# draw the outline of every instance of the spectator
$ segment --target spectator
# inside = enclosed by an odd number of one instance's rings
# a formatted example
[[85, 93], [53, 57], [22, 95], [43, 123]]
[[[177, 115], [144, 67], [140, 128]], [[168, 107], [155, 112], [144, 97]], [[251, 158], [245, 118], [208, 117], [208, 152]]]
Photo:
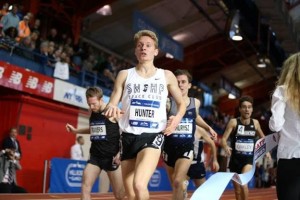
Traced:
[[278, 160], [277, 169], [276, 188], [278, 200], [299, 200], [300, 194], [300, 175], [299, 171], [300, 161], [300, 145], [299, 141], [300, 131], [300, 64], [300, 53], [298, 52], [290, 56], [284, 63], [274, 93], [273, 91], [271, 109], [272, 115], [269, 121], [269, 128], [273, 131], [279, 133], [279, 141], [277, 151], [277, 162]]
[[20, 45], [18, 46], [23, 47], [29, 50], [33, 50], [31, 49], [32, 47], [31, 42], [31, 38], [32, 37], [28, 36], [24, 38], [20, 41]]
[[55, 65], [54, 73], [54, 77], [59, 78], [63, 80], [68, 80], [69, 78], [69, 66], [68, 62], [67, 62], [69, 58], [67, 56], [65, 52], [62, 52], [60, 57], [60, 61], [56, 62]]
[[21, 168], [21, 166], [18, 161], [18, 158], [16, 158], [15, 153], [16, 153], [14, 149], [10, 149], [8, 148], [1, 151], [0, 154], [0, 193], [26, 193], [25, 189], [17, 185], [16, 180], [16, 170], [22, 169]]
[[77, 143], [72, 146], [71, 149], [71, 159], [76, 160], [84, 160], [84, 156], [83, 152], [82, 145], [84, 145], [84, 138], [82, 136], [78, 136], [76, 140], [77, 140]]
[[59, 38], [57, 33], [57, 29], [56, 28], [52, 28], [50, 31], [50, 33], [47, 38], [48, 41], [52, 41], [57, 44], [59, 43]]
[[5, 16], [8, 12], [9, 4], [8, 3], [4, 3], [1, 10], [0, 11], [0, 21], [4, 15]]
[[11, 12], [10, 12], [3, 17], [1, 21], [2, 21], [3, 26], [3, 30], [4, 34], [2, 35], [5, 35], [14, 39], [18, 34], [18, 28], [20, 19], [19, 18], [16, 14], [18, 10], [18, 7], [15, 5], [13, 5]]
[[255, 187], [257, 188], [261, 188], [262, 184], [262, 179], [260, 171], [260, 164], [258, 163], [256, 163], [255, 174], [254, 173], [255, 179]]
[[96, 72], [94, 71], [94, 67], [96, 63], [96, 60], [94, 55], [92, 54], [90, 54], [86, 60], [84, 60], [83, 64], [83, 68], [88, 71], [90, 72], [94, 72], [92, 73]]
[[18, 142], [17, 137], [18, 133], [17, 128], [13, 127], [10, 129], [9, 136], [7, 137], [3, 140], [2, 149], [14, 149], [16, 154], [16, 156], [19, 160], [21, 158], [22, 154], [21, 147], [19, 141]]
[[48, 41], [45, 41], [40, 44], [40, 49], [35, 51], [37, 52], [35, 53], [39, 53], [36, 56], [37, 61], [41, 63], [43, 65], [47, 65], [49, 64], [48, 53], [49, 49], [48, 48]]
[[50, 45], [48, 47], [48, 53], [49, 63], [51, 66], [55, 66], [56, 61], [54, 55], [54, 49], [55, 51], [54, 46]]
[[24, 6], [22, 5], [17, 5], [18, 7], [18, 8], [16, 15], [20, 18], [18, 19], [22, 20], [24, 16]]
[[269, 181], [270, 181], [270, 177], [269, 170], [270, 166], [268, 165], [266, 166], [268, 167], [263, 169], [262, 182], [262, 187], [266, 188], [270, 186]]
[[40, 19], [35, 19], [34, 24], [31, 28], [32, 32], [38, 32], [39, 34], [40, 30], [40, 26], [41, 22]]
[[31, 41], [32, 43], [31, 38], [30, 36], [23, 38], [19, 45], [20, 47], [24, 47], [20, 49], [20, 55], [22, 55], [22, 56], [31, 60], [34, 60], [34, 56], [32, 52], [34, 49], [32, 48]]
[[39, 36], [39, 32], [35, 31], [32, 31], [30, 36], [31, 38], [31, 49], [36, 50], [37, 50], [37, 47], [39, 47], [41, 42], [40, 41]]
[[21, 41], [26, 37], [30, 36], [31, 32], [29, 27], [29, 23], [30, 17], [26, 15], [25, 17], [24, 15], [23, 21], [22, 19], [19, 23], [18, 30], [18, 34], [17, 41], [19, 42]]
[[62, 52], [62, 50], [60, 49], [56, 49], [53, 55], [54, 58], [56, 62], [60, 61], [61, 57], [60, 59]]

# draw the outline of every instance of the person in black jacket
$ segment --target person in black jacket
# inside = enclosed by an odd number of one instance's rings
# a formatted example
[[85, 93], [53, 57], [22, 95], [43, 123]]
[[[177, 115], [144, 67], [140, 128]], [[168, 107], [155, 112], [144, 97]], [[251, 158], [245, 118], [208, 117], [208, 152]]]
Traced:
[[3, 140], [2, 149], [14, 149], [15, 151], [15, 155], [18, 160], [21, 158], [22, 154], [21, 147], [19, 141], [17, 139], [18, 131], [16, 127], [13, 127], [10, 129], [9, 136], [7, 137]]

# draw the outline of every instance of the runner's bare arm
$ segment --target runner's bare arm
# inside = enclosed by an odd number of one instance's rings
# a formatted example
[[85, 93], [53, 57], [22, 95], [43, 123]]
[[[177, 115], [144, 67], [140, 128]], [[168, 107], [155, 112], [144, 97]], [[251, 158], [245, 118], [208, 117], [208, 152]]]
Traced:
[[122, 113], [123, 113], [118, 107], [118, 103], [120, 102], [126, 78], [128, 73], [127, 70], [123, 70], [119, 72], [114, 84], [114, 88], [112, 94], [111, 94], [109, 102], [104, 110], [104, 115], [107, 117], [112, 117], [119, 118]]
[[165, 74], [167, 83], [168, 90], [174, 99], [177, 105], [177, 112], [176, 116], [171, 116], [168, 121], [166, 129], [164, 130], [164, 134], [167, 135], [169, 135], [173, 133], [176, 127], [177, 127], [185, 113], [186, 109], [186, 107], [184, 101], [182, 97], [181, 92], [178, 86], [177, 80], [175, 76], [171, 71], [167, 70], [165, 70]]

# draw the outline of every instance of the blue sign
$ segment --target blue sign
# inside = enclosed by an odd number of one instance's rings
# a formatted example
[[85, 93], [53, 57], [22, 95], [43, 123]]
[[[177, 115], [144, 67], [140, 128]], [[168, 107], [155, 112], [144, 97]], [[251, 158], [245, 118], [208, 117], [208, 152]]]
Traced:
[[[83, 172], [87, 162], [85, 161], [74, 160], [59, 158], [53, 158], [51, 161], [50, 182], [50, 193], [80, 193], [81, 191], [81, 187]], [[96, 179], [94, 186], [93, 184], [92, 192], [98, 192], [99, 184], [99, 179]]]
[[158, 38], [159, 44], [159, 49], [166, 53], [168, 53], [172, 55], [176, 59], [183, 61], [183, 48], [181, 44], [176, 41], [171, 37], [167, 34], [165, 33], [155, 25], [140, 12], [136, 11], [135, 10], [133, 17], [133, 28], [135, 32], [145, 29], [155, 32]]
[[171, 191], [172, 189], [170, 184], [169, 181], [167, 173], [164, 167], [157, 167], [157, 168], [154, 172], [149, 182], [148, 186], [148, 190], [151, 191]]

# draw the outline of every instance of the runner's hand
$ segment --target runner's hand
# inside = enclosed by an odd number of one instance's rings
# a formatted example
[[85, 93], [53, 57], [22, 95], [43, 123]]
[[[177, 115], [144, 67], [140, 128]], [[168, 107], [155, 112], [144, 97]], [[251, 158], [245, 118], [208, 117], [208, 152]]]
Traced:
[[168, 136], [169, 135], [173, 133], [178, 125], [180, 121], [180, 119], [178, 117], [174, 116], [170, 116], [167, 122], [167, 126], [165, 130], [163, 131], [164, 135]]
[[103, 113], [106, 117], [111, 118], [111, 117], [119, 119], [124, 112], [118, 107], [116, 106], [106, 105], [108, 106], [104, 109]]
[[66, 125], [66, 129], [67, 131], [73, 133], [77, 133], [74, 131], [76, 131], [75, 127], [70, 124], [67, 123]]
[[232, 148], [228, 146], [224, 148], [226, 156], [229, 157], [231, 156]]

